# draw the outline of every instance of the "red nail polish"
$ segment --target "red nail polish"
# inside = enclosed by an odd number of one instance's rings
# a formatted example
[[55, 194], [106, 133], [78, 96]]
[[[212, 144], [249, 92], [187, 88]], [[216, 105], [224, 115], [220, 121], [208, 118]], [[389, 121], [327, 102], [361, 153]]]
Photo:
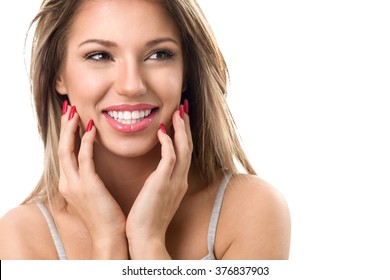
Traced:
[[68, 100], [64, 100], [62, 107], [62, 115], [66, 114], [68, 107]]
[[164, 124], [162, 123], [161, 122], [160, 127], [161, 131], [166, 134], [167, 134], [166, 128]]
[[94, 121], [91, 119], [88, 124], [86, 129], [86, 133], [87, 132], [91, 131], [94, 124]]
[[188, 116], [189, 112], [189, 103], [187, 99], [185, 99], [184, 102], [184, 111]]
[[74, 106], [72, 106], [69, 114], [68, 120], [71, 120], [73, 118], [76, 111], [76, 107]]
[[184, 119], [184, 106], [182, 105], [180, 105], [179, 113], [181, 118]]

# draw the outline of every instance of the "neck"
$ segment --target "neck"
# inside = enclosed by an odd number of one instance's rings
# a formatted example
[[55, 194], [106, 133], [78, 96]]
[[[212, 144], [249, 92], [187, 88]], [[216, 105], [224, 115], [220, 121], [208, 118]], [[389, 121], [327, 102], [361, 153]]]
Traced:
[[161, 147], [158, 145], [147, 154], [136, 158], [126, 158], [113, 154], [99, 145], [95, 143], [94, 154], [94, 159], [96, 171], [104, 183], [106, 187], [117, 202], [121, 208], [125, 215], [127, 215], [144, 184], [149, 175], [156, 169], [161, 158]]

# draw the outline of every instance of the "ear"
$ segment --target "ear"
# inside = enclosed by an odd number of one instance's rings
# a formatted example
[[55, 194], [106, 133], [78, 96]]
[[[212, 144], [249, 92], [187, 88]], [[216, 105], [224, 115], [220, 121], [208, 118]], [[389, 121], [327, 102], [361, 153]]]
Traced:
[[55, 87], [57, 92], [62, 95], [66, 95], [68, 91], [66, 85], [66, 83], [63, 77], [61, 76], [63, 75], [59, 75], [56, 80], [56, 85]]

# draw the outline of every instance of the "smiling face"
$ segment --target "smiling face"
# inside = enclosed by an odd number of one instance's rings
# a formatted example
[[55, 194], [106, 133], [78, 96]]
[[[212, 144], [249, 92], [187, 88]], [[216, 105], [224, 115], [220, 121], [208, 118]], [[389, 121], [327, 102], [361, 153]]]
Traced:
[[89, 120], [93, 119], [98, 132], [97, 141], [115, 154], [128, 157], [135, 157], [146, 153], [157, 145], [157, 131], [162, 122], [170, 128], [172, 115], [179, 105], [181, 94], [184, 89], [184, 74], [183, 55], [179, 32], [174, 21], [166, 10], [156, 2], [144, 0], [100, 0], [96, 1], [85, 1], [75, 16], [68, 37], [67, 55], [63, 63], [56, 86], [57, 91], [61, 94], [67, 94], [71, 104], [76, 106], [81, 119], [81, 124], [84, 129]]

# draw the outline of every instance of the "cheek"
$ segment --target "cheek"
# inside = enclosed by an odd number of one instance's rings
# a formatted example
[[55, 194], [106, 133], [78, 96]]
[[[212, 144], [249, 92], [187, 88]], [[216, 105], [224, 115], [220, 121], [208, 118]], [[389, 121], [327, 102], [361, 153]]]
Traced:
[[172, 106], [176, 106], [179, 104], [182, 90], [183, 76], [183, 72], [182, 68], [173, 68], [161, 69], [157, 72], [151, 73], [148, 78], [148, 85], [153, 92], [163, 101], [172, 103]]
[[80, 67], [73, 67], [67, 71], [66, 75], [67, 81], [68, 95], [70, 100], [72, 104], [82, 108], [86, 103], [92, 102], [101, 98], [104, 94], [107, 83], [105, 79], [107, 76], [102, 73], [104, 72], [89, 71]]

